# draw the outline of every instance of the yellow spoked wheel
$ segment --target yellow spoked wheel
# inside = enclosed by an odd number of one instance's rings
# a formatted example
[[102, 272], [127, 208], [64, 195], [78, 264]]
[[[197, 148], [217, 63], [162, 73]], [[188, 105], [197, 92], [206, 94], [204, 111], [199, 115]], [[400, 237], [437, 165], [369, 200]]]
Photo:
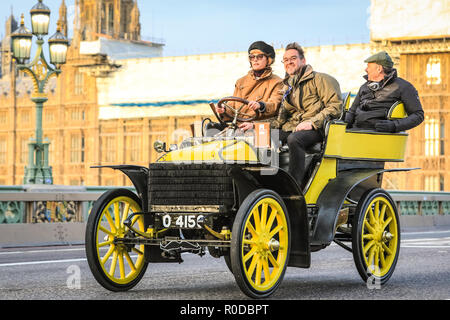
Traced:
[[353, 226], [353, 237], [352, 241], [354, 261], [360, 274], [364, 281], [370, 279], [384, 285], [393, 274], [398, 259], [400, 247], [400, 232], [399, 219], [395, 203], [386, 191], [379, 189], [373, 189], [361, 198], [355, 213], [355, 218]]
[[287, 210], [281, 197], [273, 191], [264, 189], [252, 192], [243, 202], [236, 216], [233, 226], [230, 257], [233, 273], [239, 286], [244, 293], [253, 298], [262, 298], [271, 295], [279, 286], [283, 278], [286, 269], [290, 247], [290, 225]]
[[[95, 203], [90, 214], [87, 224], [86, 231], [86, 252], [88, 263], [93, 274], [97, 281], [105, 288], [112, 291], [125, 291], [130, 289], [138, 283], [146, 271], [147, 265], [144, 254], [145, 246], [128, 244], [116, 240], [120, 238], [133, 238], [132, 234], [124, 224], [124, 220], [133, 212], [141, 212], [140, 199], [132, 192], [125, 189], [116, 189], [107, 192], [100, 197]], [[135, 215], [132, 220], [132, 227], [143, 232], [145, 231], [144, 215]]]

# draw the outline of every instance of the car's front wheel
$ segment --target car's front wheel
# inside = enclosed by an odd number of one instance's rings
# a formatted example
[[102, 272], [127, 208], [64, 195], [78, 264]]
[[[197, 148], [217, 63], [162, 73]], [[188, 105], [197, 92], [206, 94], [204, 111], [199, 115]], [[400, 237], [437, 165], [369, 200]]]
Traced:
[[230, 256], [232, 270], [238, 285], [245, 294], [253, 298], [264, 298], [274, 293], [282, 281], [287, 265], [290, 248], [290, 224], [286, 206], [278, 194], [270, 190], [261, 189], [250, 193], [239, 208], [233, 224]]
[[[114, 189], [105, 193], [95, 202], [88, 219], [86, 229], [85, 249], [89, 266], [96, 280], [105, 288], [112, 291], [125, 291], [130, 289], [138, 283], [145, 273], [147, 266], [144, 255], [145, 246], [120, 243], [117, 239], [128, 237], [132, 237], [128, 229], [124, 224], [125, 219], [132, 213], [141, 212], [140, 200], [134, 193], [126, 189]], [[132, 227], [144, 233], [145, 229], [144, 219], [143, 215], [135, 215], [132, 221]]]

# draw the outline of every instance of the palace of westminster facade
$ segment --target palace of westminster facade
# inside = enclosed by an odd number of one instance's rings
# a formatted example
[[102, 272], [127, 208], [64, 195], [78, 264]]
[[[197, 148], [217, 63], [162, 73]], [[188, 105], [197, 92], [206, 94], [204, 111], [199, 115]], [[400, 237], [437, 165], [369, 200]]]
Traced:
[[[147, 113], [140, 116], [114, 117], [102, 116], [105, 97], [109, 91], [104, 91], [105, 85], [121, 67], [121, 60], [112, 60], [104, 53], [84, 54], [90, 50], [89, 45], [100, 39], [115, 41], [121, 46], [139, 46], [153, 50], [156, 54], [146, 59], [124, 62], [125, 66], [136, 61], [151, 64], [157, 69], [159, 64], [169, 65], [171, 58], [162, 58], [162, 44], [142, 41], [137, 0], [76, 0], [75, 4], [78, 12], [66, 63], [60, 75], [49, 82], [47, 91], [49, 99], [44, 105], [43, 120], [44, 137], [50, 141], [49, 163], [52, 168], [54, 184], [65, 185], [130, 185], [125, 176], [110, 169], [90, 169], [92, 165], [131, 164], [147, 166], [159, 156], [153, 149], [153, 141], [160, 140], [176, 143], [180, 141], [169, 141], [179, 129], [190, 130], [190, 124], [211, 115], [205, 102], [200, 101], [190, 110], [202, 110], [196, 114], [183, 112]], [[408, 173], [389, 174], [385, 180], [386, 189], [438, 191], [450, 190], [450, 78], [450, 34], [440, 36], [395, 38], [378, 40], [371, 40], [371, 44], [361, 44], [362, 56], [381, 50], [387, 50], [395, 59], [399, 75], [412, 83], [418, 89], [426, 117], [424, 123], [410, 131], [405, 162], [388, 165], [398, 167], [418, 167], [422, 168]], [[28, 143], [35, 133], [34, 105], [30, 98], [32, 83], [22, 74], [17, 74], [11, 57], [10, 35], [19, 25], [11, 14], [5, 25], [5, 36], [1, 41], [0, 120], [0, 185], [23, 185], [24, 170], [28, 160]], [[58, 24], [67, 36], [68, 25], [66, 5], [62, 0]], [[172, 60], [196, 60], [199, 65], [205, 65], [212, 55], [201, 55], [194, 57], [177, 57]], [[229, 85], [231, 95], [234, 82]]]

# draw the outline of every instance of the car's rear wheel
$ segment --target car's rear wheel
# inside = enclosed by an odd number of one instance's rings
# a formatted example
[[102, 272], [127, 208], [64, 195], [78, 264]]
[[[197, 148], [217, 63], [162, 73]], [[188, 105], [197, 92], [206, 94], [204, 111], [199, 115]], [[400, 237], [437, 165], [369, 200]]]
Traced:
[[238, 285], [245, 294], [253, 298], [264, 298], [274, 293], [282, 281], [287, 265], [290, 248], [290, 222], [285, 204], [278, 194], [270, 190], [261, 189], [250, 193], [239, 208], [233, 224], [230, 257], [232, 270]]
[[398, 212], [394, 201], [385, 190], [377, 188], [369, 191], [363, 196], [358, 203], [354, 218], [352, 234], [352, 244], [354, 261], [360, 275], [364, 281], [370, 281], [381, 285], [386, 283], [392, 275], [396, 266], [399, 255], [400, 247], [400, 228]]
[[[130, 289], [136, 285], [142, 278], [146, 270], [147, 266], [144, 255], [145, 246], [125, 244], [116, 241], [117, 238], [132, 237], [132, 235], [124, 224], [125, 219], [133, 212], [141, 212], [140, 200], [134, 193], [126, 189], [114, 189], [105, 193], [95, 202], [88, 219], [86, 229], [86, 237], [85, 242], [87, 259], [90, 268], [96, 280], [105, 288], [112, 291], [125, 291]], [[144, 233], [145, 230], [144, 217], [136, 214], [132, 220], [132, 227]]]

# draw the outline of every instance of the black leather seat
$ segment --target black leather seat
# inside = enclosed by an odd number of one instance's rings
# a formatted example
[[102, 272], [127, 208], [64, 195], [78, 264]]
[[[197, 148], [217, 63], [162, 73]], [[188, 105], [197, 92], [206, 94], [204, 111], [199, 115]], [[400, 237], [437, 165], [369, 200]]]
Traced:
[[[306, 181], [308, 180], [313, 169], [315, 164], [320, 160], [323, 146], [323, 142], [315, 144], [306, 150], [305, 159], [305, 166], [304, 170], [305, 174], [304, 176]], [[279, 167], [285, 170], [288, 171], [289, 167], [289, 149], [288, 145], [284, 145], [280, 148], [279, 159]]]

